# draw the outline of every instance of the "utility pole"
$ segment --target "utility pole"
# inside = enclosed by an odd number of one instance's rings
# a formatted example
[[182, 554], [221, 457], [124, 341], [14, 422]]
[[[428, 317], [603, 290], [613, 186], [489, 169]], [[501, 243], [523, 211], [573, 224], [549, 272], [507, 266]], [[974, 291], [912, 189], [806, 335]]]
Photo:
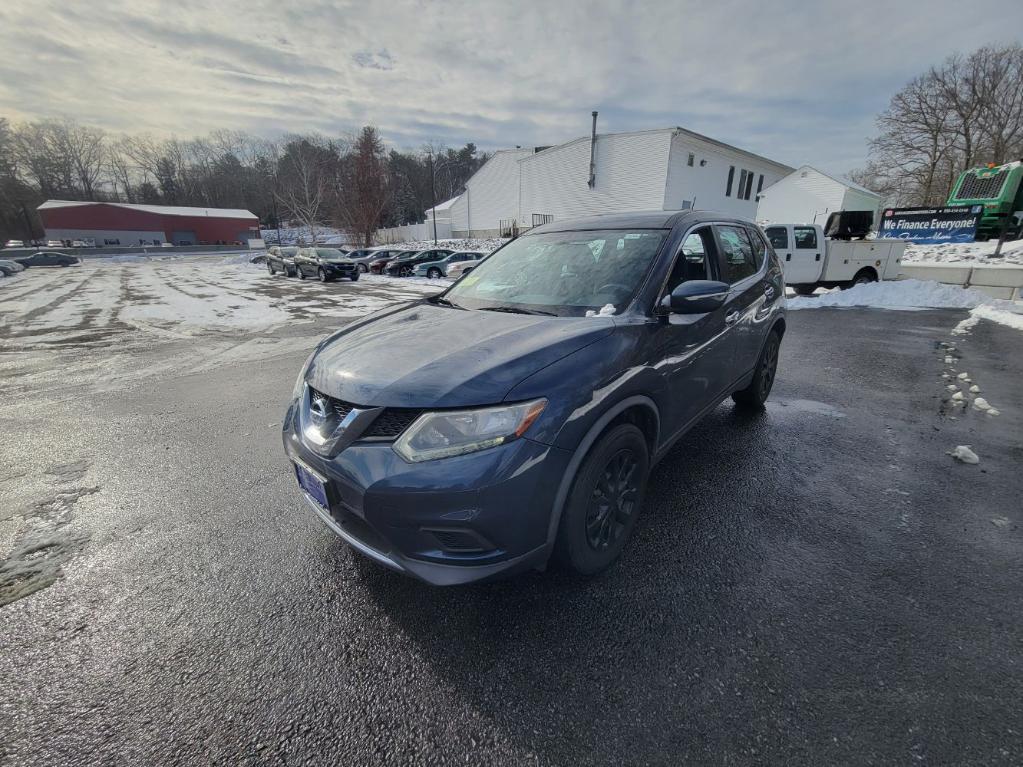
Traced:
[[436, 205], [437, 206], [435, 186], [435, 172], [433, 152], [432, 147], [429, 152], [430, 162], [431, 184], [432, 207], [433, 219], [433, 233], [434, 247], [438, 246], [437, 245]]
[[25, 204], [21, 203], [21, 210], [26, 228], [26, 235], [25, 242], [27, 247], [33, 247], [33, 228]]

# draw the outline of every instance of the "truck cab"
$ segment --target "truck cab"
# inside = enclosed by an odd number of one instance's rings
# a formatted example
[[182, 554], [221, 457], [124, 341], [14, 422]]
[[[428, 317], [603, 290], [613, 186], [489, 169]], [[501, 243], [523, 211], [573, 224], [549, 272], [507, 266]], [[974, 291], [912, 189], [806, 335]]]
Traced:
[[964, 171], [960, 176], [947, 202], [948, 206], [982, 206], [982, 213], [977, 225], [976, 240], [981, 241], [999, 237], [1005, 227], [1006, 239], [1013, 240], [1023, 234], [1023, 220], [1020, 215], [1023, 211], [1023, 159], [997, 166], [993, 164]]
[[826, 238], [823, 227], [816, 224], [773, 224], [763, 228], [782, 265], [785, 283], [801, 295], [809, 295], [818, 287], [831, 288], [835, 287], [848, 288], [855, 284], [896, 279], [899, 273], [906, 243], [898, 240], [839, 240]]

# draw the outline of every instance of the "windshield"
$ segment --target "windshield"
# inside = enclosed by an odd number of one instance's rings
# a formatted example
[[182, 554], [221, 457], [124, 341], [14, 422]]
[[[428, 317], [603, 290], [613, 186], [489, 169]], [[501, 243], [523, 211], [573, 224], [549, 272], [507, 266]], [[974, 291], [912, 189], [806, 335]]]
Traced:
[[581, 232], [555, 232], [522, 237], [512, 242], [483, 261], [444, 295], [445, 299], [458, 306], [471, 309], [495, 309], [531, 311], [567, 316], [580, 316], [590, 309], [600, 310], [610, 303], [618, 313], [622, 311], [633, 297], [667, 234], [667, 230], [600, 230]]
[[319, 258], [326, 260], [339, 260], [345, 257], [343, 252], [337, 249], [323, 248], [317, 248], [316, 253]]

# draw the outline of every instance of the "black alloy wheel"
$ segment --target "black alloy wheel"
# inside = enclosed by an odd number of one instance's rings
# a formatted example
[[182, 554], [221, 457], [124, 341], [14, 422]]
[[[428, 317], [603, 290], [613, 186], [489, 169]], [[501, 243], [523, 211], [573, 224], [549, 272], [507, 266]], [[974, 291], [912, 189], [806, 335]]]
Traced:
[[625, 530], [633, 512], [640, 490], [636, 480], [638, 476], [639, 461], [630, 448], [623, 448], [613, 455], [606, 465], [594, 488], [586, 516], [586, 541], [594, 551], [604, 551], [616, 542]]
[[780, 345], [780, 337], [778, 331], [772, 330], [767, 338], [756, 368], [753, 378], [748, 386], [744, 389], [733, 393], [732, 398], [738, 405], [753, 409], [761, 408], [766, 401], [772, 389], [776, 374]]

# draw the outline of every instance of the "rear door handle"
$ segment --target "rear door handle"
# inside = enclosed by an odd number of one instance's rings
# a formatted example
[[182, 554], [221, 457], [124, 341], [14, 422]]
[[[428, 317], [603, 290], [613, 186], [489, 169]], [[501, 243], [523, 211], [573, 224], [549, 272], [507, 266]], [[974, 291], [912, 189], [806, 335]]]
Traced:
[[734, 310], [726, 315], [724, 319], [726, 324], [731, 325], [738, 321], [740, 315], [740, 311]]

